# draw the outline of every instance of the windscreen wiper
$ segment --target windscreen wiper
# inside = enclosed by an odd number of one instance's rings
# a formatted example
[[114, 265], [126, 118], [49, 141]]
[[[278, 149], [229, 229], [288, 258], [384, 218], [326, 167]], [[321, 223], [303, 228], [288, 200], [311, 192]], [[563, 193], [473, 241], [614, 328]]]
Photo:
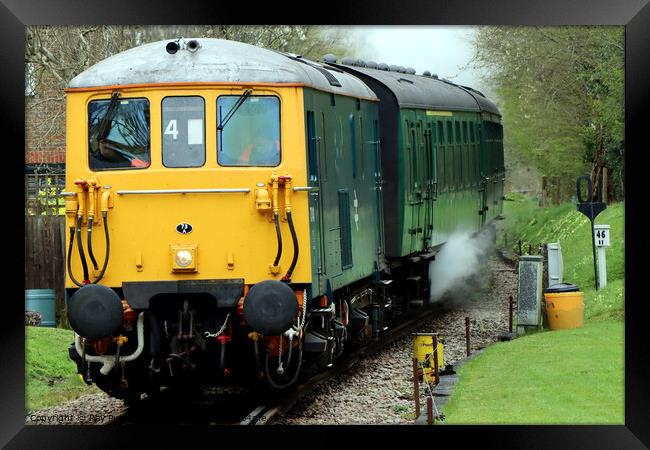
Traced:
[[239, 98], [235, 104], [233, 105], [224, 118], [223, 117], [217, 127], [217, 131], [222, 131], [225, 126], [235, 113], [248, 97], [252, 94], [252, 90], [246, 90]]
[[99, 126], [99, 130], [97, 138], [97, 142], [107, 138], [110, 131], [110, 127], [109, 125], [116, 110], [117, 103], [120, 96], [120, 91], [115, 91], [112, 95], [109, 105], [108, 105], [106, 113], [102, 119]]

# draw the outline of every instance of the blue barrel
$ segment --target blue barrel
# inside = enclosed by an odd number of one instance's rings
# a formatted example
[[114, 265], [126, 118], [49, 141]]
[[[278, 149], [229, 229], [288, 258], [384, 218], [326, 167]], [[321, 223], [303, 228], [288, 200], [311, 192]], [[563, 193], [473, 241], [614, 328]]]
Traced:
[[56, 295], [54, 289], [30, 289], [25, 291], [25, 310], [39, 312], [41, 315], [41, 326], [48, 327], [56, 327], [56, 315], [55, 311]]

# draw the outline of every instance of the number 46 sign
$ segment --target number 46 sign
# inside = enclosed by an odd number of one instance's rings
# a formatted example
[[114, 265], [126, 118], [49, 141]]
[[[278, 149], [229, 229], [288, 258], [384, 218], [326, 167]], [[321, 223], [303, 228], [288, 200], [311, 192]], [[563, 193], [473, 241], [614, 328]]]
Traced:
[[610, 246], [610, 225], [594, 225], [594, 239], [596, 247], [606, 247]]

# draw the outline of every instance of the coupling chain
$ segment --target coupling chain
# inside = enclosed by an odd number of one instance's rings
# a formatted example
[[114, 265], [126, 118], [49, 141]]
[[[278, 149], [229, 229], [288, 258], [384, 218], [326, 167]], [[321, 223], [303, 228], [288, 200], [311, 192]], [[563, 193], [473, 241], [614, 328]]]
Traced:
[[215, 338], [221, 335], [224, 331], [226, 327], [230, 314], [231, 313], [228, 313], [220, 330], [215, 333], [211, 333], [208, 331], [204, 331], [204, 336], [207, 338]]

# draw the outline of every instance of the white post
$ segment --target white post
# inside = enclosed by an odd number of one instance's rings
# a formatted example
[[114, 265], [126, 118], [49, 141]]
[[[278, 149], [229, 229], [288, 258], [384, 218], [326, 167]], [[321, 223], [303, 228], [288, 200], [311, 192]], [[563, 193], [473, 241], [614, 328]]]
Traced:
[[610, 225], [594, 225], [595, 240], [595, 244], [597, 248], [598, 260], [598, 289], [605, 288], [607, 283], [606, 262], [606, 249], [610, 244], [609, 233], [610, 235]]
[[606, 260], [606, 247], [597, 247], [598, 259], [598, 272], [599, 282], [598, 284], [600, 290], [606, 287], [607, 283]]

